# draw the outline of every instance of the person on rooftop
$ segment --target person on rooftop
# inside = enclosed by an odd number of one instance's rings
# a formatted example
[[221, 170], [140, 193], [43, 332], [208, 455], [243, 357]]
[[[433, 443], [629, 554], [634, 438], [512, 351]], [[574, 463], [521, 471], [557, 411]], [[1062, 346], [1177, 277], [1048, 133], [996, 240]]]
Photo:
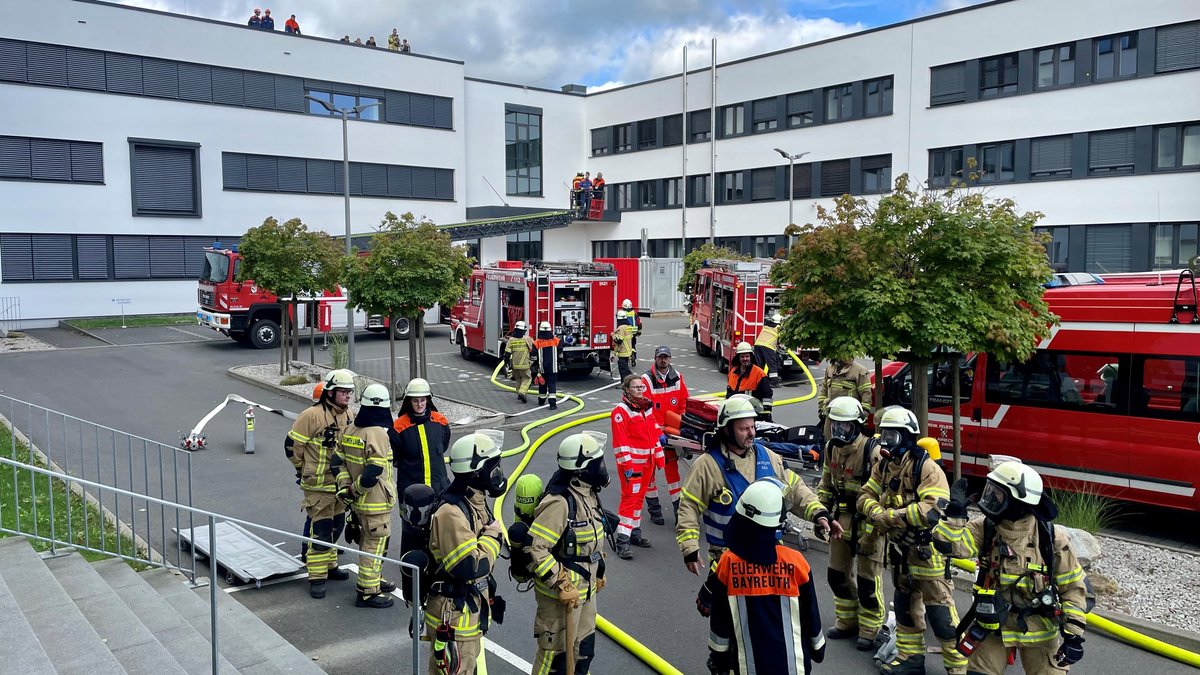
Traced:
[[271, 16], [271, 9], [265, 9], [261, 20], [260, 27], [263, 30], [268, 30], [273, 31], [275, 26], [274, 20]]
[[405, 53], [410, 53], [411, 47], [407, 39], [402, 39], [400, 46], [400, 52]]
[[250, 18], [247, 23], [248, 27], [256, 29], [261, 29], [261, 11], [257, 8], [253, 10], [253, 14]]
[[394, 27], [393, 30], [387, 39], [388, 41], [388, 49], [391, 51], [400, 51], [400, 38], [398, 35], [398, 30]]
[[296, 17], [293, 13], [285, 23], [285, 33], [300, 35], [301, 33], [300, 27], [296, 19]]

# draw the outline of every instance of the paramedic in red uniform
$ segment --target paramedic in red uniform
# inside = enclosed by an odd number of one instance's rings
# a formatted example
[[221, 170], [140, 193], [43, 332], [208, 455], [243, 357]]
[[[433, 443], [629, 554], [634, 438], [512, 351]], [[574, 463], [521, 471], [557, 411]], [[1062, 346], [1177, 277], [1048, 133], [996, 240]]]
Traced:
[[[662, 345], [656, 348], [654, 355], [654, 365], [642, 376], [648, 387], [648, 397], [653, 403], [653, 414], [660, 427], [666, 428], [666, 416], [669, 411], [681, 417], [685, 412], [688, 395], [688, 389], [681, 374], [671, 364], [672, 355], [669, 346]], [[678, 457], [674, 450], [668, 449], [659, 439], [664, 448], [665, 465], [664, 470], [669, 495], [677, 518], [680, 495], [680, 479]], [[652, 522], [657, 525], [665, 524], [657, 486], [656, 478], [652, 476], [646, 499], [646, 507]]]
[[621, 497], [618, 510], [619, 520], [616, 539], [617, 555], [625, 561], [633, 558], [631, 546], [650, 548], [650, 542], [641, 535], [641, 514], [644, 500], [656, 467], [662, 467], [665, 460], [659, 441], [661, 430], [654, 417], [651, 400], [646, 397], [647, 385], [640, 375], [628, 375], [622, 381], [623, 396], [611, 414], [612, 440], [621, 491]]

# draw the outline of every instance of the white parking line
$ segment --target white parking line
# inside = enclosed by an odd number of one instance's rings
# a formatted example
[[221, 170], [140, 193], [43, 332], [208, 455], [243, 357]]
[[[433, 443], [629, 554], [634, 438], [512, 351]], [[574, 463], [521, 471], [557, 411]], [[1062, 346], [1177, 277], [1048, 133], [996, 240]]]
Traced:
[[524, 673], [530, 673], [533, 667], [531, 663], [489, 639], [483, 638], [483, 644], [485, 649]]

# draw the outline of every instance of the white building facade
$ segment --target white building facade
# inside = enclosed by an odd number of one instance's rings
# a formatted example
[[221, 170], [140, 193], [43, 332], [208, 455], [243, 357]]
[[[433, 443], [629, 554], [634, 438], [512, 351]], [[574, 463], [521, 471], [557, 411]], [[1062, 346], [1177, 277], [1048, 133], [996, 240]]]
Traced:
[[[1014, 0], [989, 4], [733, 62], [680, 75], [587, 95], [468, 78], [463, 62], [415, 54], [403, 54], [86, 0], [0, 1], [0, 269], [0, 298], [18, 298], [26, 326], [68, 317], [116, 314], [120, 298], [136, 313], [188, 311], [193, 305], [203, 246], [231, 242], [267, 217], [293, 218], [337, 235], [344, 232], [341, 122], [304, 96], [315, 96], [339, 107], [380, 103], [348, 123], [352, 232], [366, 235], [387, 210], [426, 216], [441, 225], [566, 209], [575, 171], [603, 172], [609, 184], [606, 219], [544, 229], [545, 219], [513, 224], [467, 240], [484, 262], [508, 258], [673, 257], [709, 238], [751, 254], [772, 256], [783, 243], [787, 222], [808, 223], [836, 194], [881, 194], [901, 172], [937, 187], [961, 176], [973, 157], [981, 185], [1045, 215], [1052, 264], [1061, 271], [1111, 272], [1177, 268], [1197, 254], [1200, 184], [1200, 4], [1177, 0], [1130, 6], [1118, 0]], [[792, 170], [776, 148], [799, 157]]]

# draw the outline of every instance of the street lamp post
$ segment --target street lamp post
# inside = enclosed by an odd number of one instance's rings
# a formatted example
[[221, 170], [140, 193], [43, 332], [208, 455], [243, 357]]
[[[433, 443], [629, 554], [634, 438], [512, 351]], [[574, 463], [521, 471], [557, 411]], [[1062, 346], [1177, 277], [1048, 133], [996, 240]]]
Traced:
[[[343, 160], [344, 213], [345, 227], [346, 253], [349, 257], [352, 253], [350, 197], [350, 186], [348, 148], [348, 120], [350, 112], [360, 116], [366, 110], [382, 104], [376, 103], [357, 105], [350, 108], [337, 108], [328, 102], [310, 95], [305, 95], [304, 98], [319, 104], [331, 114], [340, 116], [342, 121]], [[349, 292], [347, 288], [347, 328], [348, 368], [353, 369], [355, 365], [354, 312], [349, 303]]]
[[[789, 161], [789, 193], [788, 202], [789, 206], [788, 227], [794, 224], [794, 165], [795, 161], [810, 153], [808, 151], [796, 154], [790, 154], [779, 148], [774, 148], [775, 151]], [[789, 252], [792, 246], [792, 234], [788, 234], [787, 245]]]

